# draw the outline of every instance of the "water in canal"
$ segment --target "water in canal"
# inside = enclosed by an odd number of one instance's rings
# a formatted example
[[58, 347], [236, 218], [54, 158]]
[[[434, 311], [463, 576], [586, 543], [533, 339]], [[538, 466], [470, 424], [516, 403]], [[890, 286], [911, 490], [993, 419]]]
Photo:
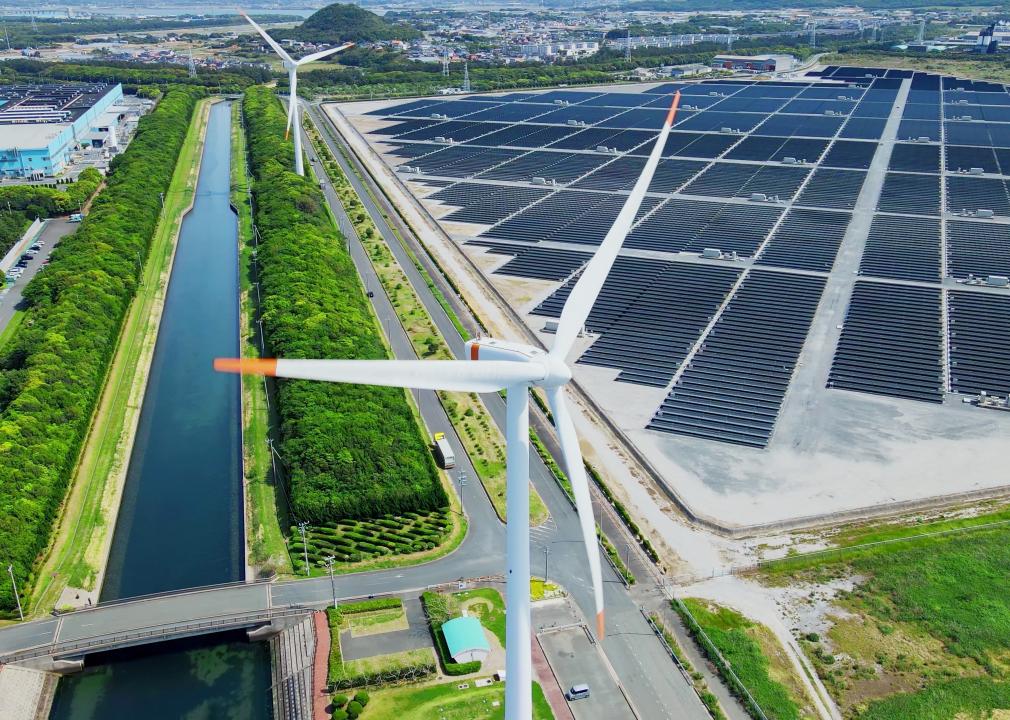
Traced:
[[[194, 208], [184, 219], [101, 597], [110, 600], [189, 587], [241, 580], [244, 574], [240, 386], [238, 377], [213, 373], [212, 358], [238, 355], [238, 268], [236, 219], [229, 206], [230, 172], [230, 103], [218, 103], [212, 107]], [[270, 718], [269, 653], [266, 643], [246, 643], [240, 636], [161, 645], [86, 659], [85, 672], [60, 680], [52, 720], [100, 720], [141, 716], [149, 720], [184, 718]]]

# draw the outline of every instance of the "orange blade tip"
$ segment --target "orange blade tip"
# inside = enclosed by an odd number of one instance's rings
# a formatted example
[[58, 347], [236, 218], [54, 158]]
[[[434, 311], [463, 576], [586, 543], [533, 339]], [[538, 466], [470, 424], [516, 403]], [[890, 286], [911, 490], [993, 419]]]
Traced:
[[276, 376], [277, 359], [227, 358], [216, 358], [213, 364], [214, 370], [220, 372], [246, 374]]
[[675, 94], [671, 104], [671, 106], [666, 119], [666, 124], [671, 124], [676, 114], [677, 108], [678, 108], [681, 95], [679, 89]]
[[597, 613], [596, 619], [597, 623], [597, 637], [601, 641], [605, 634], [605, 624], [604, 611], [602, 610]]

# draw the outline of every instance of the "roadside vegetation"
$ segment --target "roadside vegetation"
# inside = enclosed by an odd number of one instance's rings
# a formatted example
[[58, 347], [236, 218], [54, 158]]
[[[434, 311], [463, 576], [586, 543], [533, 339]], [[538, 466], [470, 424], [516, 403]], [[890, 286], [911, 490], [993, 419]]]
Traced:
[[[480, 687], [472, 681], [464, 683], [465, 687], [461, 689], [458, 682], [381, 689], [370, 693], [367, 720], [427, 720], [434, 718], [441, 720], [504, 720], [504, 687], [502, 683], [494, 683]], [[554, 716], [539, 683], [533, 682], [533, 720], [553, 720]]]
[[[288, 525], [288, 509], [281, 478], [274, 477], [269, 446], [271, 409], [267, 392], [267, 381], [262, 377], [242, 376], [242, 384], [244, 481], [246, 485], [246, 540], [249, 562], [263, 578], [278, 574], [290, 574], [292, 570], [283, 528]], [[259, 333], [254, 254], [255, 248], [251, 194], [242, 103], [233, 104], [231, 136], [231, 201], [238, 215], [240, 302], [240, 343], [242, 357], [261, 357], [261, 337]]]
[[377, 617], [388, 622], [395, 613], [403, 614], [402, 602], [397, 598], [381, 598], [355, 603], [343, 604], [335, 608], [327, 608], [327, 615], [331, 638], [330, 653], [328, 663], [328, 680], [331, 691], [344, 690], [349, 688], [419, 680], [436, 672], [433, 652], [427, 648], [365, 658], [354, 661], [343, 661], [340, 643], [340, 634], [345, 631], [364, 626]]
[[1010, 602], [1004, 589], [1010, 577], [1010, 511], [1004, 509], [970, 518], [942, 519], [910, 526], [892, 525], [843, 532], [841, 541], [854, 546], [866, 541], [876, 543], [766, 563], [759, 577], [767, 583], [809, 585], [813, 591], [829, 582], [848, 583], [851, 589], [840, 591], [825, 614], [830, 627], [825, 634], [807, 633], [801, 641], [828, 688], [847, 716], [880, 720], [924, 720], [985, 717], [994, 709], [1010, 709]]
[[[0, 544], [23, 593], [34, 584], [37, 561], [47, 547], [104, 382], [128, 308], [136, 291], [161, 212], [160, 192], [167, 191], [201, 90], [176, 88], [169, 91], [154, 112], [142, 119], [136, 136], [125, 153], [112, 161], [105, 191], [99, 195], [78, 231], [65, 239], [53, 253], [47, 272], [37, 275], [24, 291], [29, 309], [24, 321], [0, 352]], [[0, 585], [0, 610], [9, 614], [16, 607], [10, 584]]]
[[[289, 168], [293, 163], [291, 144], [284, 141], [285, 115], [271, 88], [258, 87], [248, 90], [244, 99], [256, 220], [260, 238], [258, 252], [264, 333], [270, 354], [291, 358], [385, 358], [387, 352], [355, 271], [318, 188], [310, 179], [297, 177]], [[448, 506], [448, 496], [402, 389], [297, 381], [277, 382], [276, 405], [280, 422], [280, 446], [293, 516], [313, 524], [435, 510]]]
[[682, 601], [674, 600], [673, 606], [683, 619], [689, 631], [705, 655], [713, 664], [731, 692], [738, 697], [749, 714], [757, 720], [797, 720], [816, 717], [814, 713], [805, 707], [804, 691], [798, 680], [794, 678], [790, 664], [777, 640], [767, 628], [728, 608], [703, 600], [689, 598]]
[[7, 185], [0, 187], [0, 257], [6, 254], [21, 237], [32, 221], [38, 218], [43, 219], [78, 211], [97, 191], [104, 179], [96, 168], [86, 168], [73, 183], [46, 185]]
[[[394, 309], [418, 357], [424, 359], [454, 359], [450, 349], [397, 260], [393, 255], [357, 194], [313, 125], [309, 124], [308, 131], [324, 167]], [[477, 393], [438, 392], [442, 404], [460, 439], [499, 518], [506, 520], [505, 486], [506, 482], [505, 440]], [[534, 525], [544, 522], [549, 514], [536, 489], [530, 484], [530, 522]]]
[[153, 356], [177, 238], [184, 215], [192, 203], [198, 178], [204, 136], [210, 108], [209, 102], [201, 101], [195, 110], [170, 183], [136, 296], [127, 313], [87, 439], [76, 467], [51, 550], [41, 568], [31, 604], [38, 613], [57, 605], [62, 590], [68, 587], [89, 591], [95, 590], [108, 553], [146, 385], [147, 375]]

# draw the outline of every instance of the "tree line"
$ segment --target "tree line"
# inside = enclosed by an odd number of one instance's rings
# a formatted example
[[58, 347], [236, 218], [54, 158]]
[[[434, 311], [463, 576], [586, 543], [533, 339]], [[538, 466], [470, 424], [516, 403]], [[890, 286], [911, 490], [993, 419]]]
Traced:
[[[66, 237], [52, 253], [50, 266], [26, 287], [27, 317], [0, 353], [0, 561], [11, 564], [22, 593], [31, 587], [39, 560], [48, 545], [110, 363], [127, 309], [133, 299], [160, 213], [159, 192], [167, 191], [197, 100], [205, 93], [199, 88], [172, 87], [153, 112], [141, 120], [131, 145], [110, 166], [106, 189], [95, 199], [88, 216], [75, 233]], [[0, 583], [0, 611], [11, 612], [16, 602], [9, 583]]]
[[[293, 173], [293, 145], [284, 139], [286, 116], [272, 89], [256, 87], [246, 90], [244, 106], [259, 245], [257, 251], [265, 338], [272, 353], [287, 358], [377, 359], [388, 357], [377, 323], [369, 310], [358, 275], [316, 183]], [[403, 390], [391, 388], [287, 380], [279, 382], [277, 405], [280, 418], [281, 452], [285, 462], [293, 517], [313, 523], [431, 510], [446, 506], [448, 501], [426, 443], [414, 419]]]
[[100, 186], [102, 179], [101, 173], [96, 168], [87, 168], [80, 175], [77, 180], [61, 189], [57, 186], [39, 185], [14, 185], [0, 187], [0, 256], [4, 255], [20, 238], [31, 222], [38, 218], [47, 218], [65, 214], [75, 211], [83, 205]]

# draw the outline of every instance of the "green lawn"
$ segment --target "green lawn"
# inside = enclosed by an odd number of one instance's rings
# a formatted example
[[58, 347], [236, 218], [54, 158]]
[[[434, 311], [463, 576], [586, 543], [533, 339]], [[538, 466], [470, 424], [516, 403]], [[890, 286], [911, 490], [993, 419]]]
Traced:
[[0, 331], [0, 351], [6, 343], [14, 334], [17, 329], [21, 324], [25, 316], [25, 312], [21, 310], [16, 310], [8, 323], [2, 331]]
[[467, 614], [478, 617], [483, 626], [492, 632], [498, 639], [503, 647], [505, 646], [505, 611], [504, 602], [500, 593], [492, 588], [479, 588], [471, 590], [453, 593], [453, 597], [459, 602], [461, 606], [471, 600], [478, 599], [484, 602], [476, 602], [468, 605]]
[[[500, 683], [477, 689], [470, 679], [468, 689], [458, 690], [458, 682], [420, 687], [405, 687], [381, 690], [370, 693], [371, 698], [363, 717], [372, 720], [498, 720], [504, 719], [504, 685]], [[535, 720], [553, 720], [553, 714], [539, 684], [533, 683], [533, 716]]]

